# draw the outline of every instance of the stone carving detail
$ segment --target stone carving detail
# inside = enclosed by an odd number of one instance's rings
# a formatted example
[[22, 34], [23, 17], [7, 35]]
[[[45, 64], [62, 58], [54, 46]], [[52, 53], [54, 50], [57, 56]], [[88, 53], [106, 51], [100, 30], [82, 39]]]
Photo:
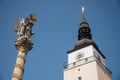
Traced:
[[29, 40], [26, 38], [22, 38], [20, 39], [15, 42], [16, 49], [17, 48], [19, 51], [26, 52], [32, 49], [33, 47], [33, 43]]
[[23, 65], [19, 64], [15, 64], [15, 67], [17, 67], [24, 71], [24, 69]]
[[21, 19], [17, 25], [17, 30], [14, 31], [17, 32], [18, 38], [18, 40], [25, 37], [26, 38], [29, 40], [30, 40], [30, 37], [35, 33], [32, 32], [32, 28], [34, 24], [34, 23], [36, 20], [36, 16], [35, 16], [32, 14], [30, 14], [29, 17]]

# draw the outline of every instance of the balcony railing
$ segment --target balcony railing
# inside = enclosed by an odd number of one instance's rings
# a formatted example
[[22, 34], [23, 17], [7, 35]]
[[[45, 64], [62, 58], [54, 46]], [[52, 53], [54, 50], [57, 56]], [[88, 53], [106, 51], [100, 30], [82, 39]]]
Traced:
[[93, 56], [90, 56], [92, 57], [85, 58], [77, 61], [70, 64], [68, 64], [64, 65], [64, 69], [68, 69], [74, 67], [81, 65], [94, 60], [97, 59]]
[[64, 70], [68, 69], [81, 65], [95, 60], [99, 61], [102, 65], [102, 67], [103, 65], [105, 69], [111, 74], [112, 72], [99, 60], [101, 59], [99, 59], [95, 56], [90, 56], [92, 57], [85, 58], [78, 61], [74, 62], [70, 64], [65, 64], [64, 66]]

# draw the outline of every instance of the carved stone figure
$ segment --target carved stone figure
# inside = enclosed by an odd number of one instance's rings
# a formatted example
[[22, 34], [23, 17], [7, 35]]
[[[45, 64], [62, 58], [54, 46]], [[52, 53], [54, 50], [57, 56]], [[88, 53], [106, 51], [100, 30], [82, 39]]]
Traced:
[[30, 40], [30, 38], [34, 33], [32, 31], [32, 27], [35, 21], [36, 21], [36, 17], [35, 16], [31, 14], [29, 17], [25, 18], [22, 19], [19, 23], [17, 29], [18, 40], [20, 40], [22, 38], [28, 38], [26, 39]]
[[18, 38], [22, 37], [23, 35], [24, 37], [25, 29], [25, 19], [22, 19], [19, 24], [18, 27], [18, 31], [17, 35], [18, 33]]

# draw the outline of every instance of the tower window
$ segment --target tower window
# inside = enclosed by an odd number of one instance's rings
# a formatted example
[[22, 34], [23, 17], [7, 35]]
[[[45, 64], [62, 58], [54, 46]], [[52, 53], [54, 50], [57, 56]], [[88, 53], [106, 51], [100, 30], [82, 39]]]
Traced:
[[85, 62], [89, 61], [88, 60], [88, 58], [85, 58]]
[[80, 71], [80, 69], [77, 70]]
[[80, 77], [78, 77], [78, 80], [82, 80], [82, 78]]
[[76, 64], [76, 62], [74, 62], [73, 65], [74, 67]]

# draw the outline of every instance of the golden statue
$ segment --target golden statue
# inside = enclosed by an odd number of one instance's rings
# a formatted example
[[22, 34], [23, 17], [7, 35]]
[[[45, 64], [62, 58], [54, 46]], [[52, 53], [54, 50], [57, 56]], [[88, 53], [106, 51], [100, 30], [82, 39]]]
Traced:
[[82, 14], [84, 14], [85, 10], [83, 5], [82, 8]]

